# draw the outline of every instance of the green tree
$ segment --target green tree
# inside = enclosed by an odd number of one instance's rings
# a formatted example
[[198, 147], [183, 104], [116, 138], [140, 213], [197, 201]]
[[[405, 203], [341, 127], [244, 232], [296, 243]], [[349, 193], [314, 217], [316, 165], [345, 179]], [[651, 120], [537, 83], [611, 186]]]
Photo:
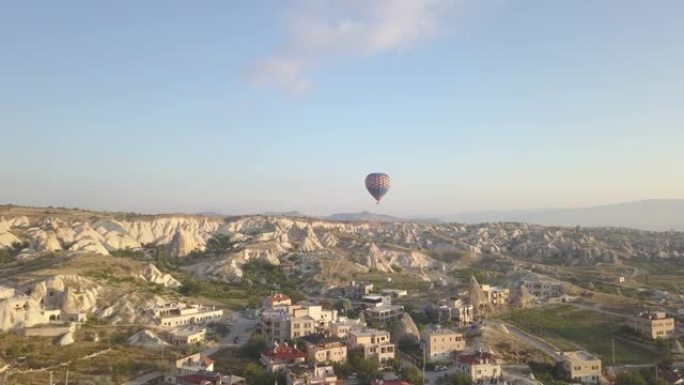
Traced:
[[402, 374], [402, 379], [414, 385], [423, 383], [423, 379], [421, 370], [420, 370], [414, 366], [406, 366]]
[[616, 381], [616, 385], [647, 385], [647, 382], [642, 375], [638, 372], [624, 372], [617, 375]]
[[372, 381], [379, 378], [380, 373], [379, 370], [379, 363], [377, 359], [373, 358], [364, 358], [366, 359], [361, 359], [358, 363], [357, 369], [358, 377], [362, 384], [368, 384]]
[[245, 344], [241, 349], [243, 356], [249, 358], [253, 360], [260, 360], [261, 354], [267, 347], [267, 342], [264, 336], [260, 335], [253, 335]]

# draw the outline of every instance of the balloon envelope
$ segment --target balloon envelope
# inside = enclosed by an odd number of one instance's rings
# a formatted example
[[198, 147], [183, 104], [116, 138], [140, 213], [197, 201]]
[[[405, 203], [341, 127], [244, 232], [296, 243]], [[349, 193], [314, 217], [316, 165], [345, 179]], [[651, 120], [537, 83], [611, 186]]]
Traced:
[[378, 204], [384, 195], [388, 192], [391, 185], [390, 177], [386, 174], [382, 173], [372, 173], [366, 176], [365, 183], [366, 187], [369, 192], [376, 200]]

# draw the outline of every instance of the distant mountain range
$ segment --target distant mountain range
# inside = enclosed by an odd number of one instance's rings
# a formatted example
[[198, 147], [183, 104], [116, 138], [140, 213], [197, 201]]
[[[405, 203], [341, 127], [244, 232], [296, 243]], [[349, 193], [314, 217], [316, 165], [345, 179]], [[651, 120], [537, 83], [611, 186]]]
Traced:
[[363, 212], [347, 213], [337, 213], [330, 215], [325, 218], [326, 219], [334, 221], [356, 221], [379, 222], [396, 222], [407, 221], [406, 219], [382, 214], [378, 214], [367, 211], [361, 211]]
[[581, 208], [548, 209], [530, 210], [500, 211], [478, 211], [446, 216], [441, 216], [438, 218], [450, 222], [473, 223], [498, 222], [524, 222], [544, 225], [598, 227], [624, 227], [655, 231], [662, 231], [673, 230], [684, 231], [684, 199], [657, 199]]
[[[622, 227], [653, 231], [664, 231], [671, 230], [684, 231], [684, 199], [655, 199], [639, 201], [580, 208], [555, 208], [531, 210], [502, 210], [476, 211], [450, 215], [419, 216], [400, 217], [366, 211], [346, 213], [336, 213], [326, 216], [311, 216], [298, 211], [274, 212], [265, 212], [260, 215], [296, 217], [312, 217], [334, 221], [361, 222], [409, 222], [430, 223], [453, 222], [473, 224], [477, 223], [500, 222], [523, 222], [542, 225], [572, 227], [576, 226], [591, 227]], [[215, 212], [204, 212], [208, 216], [226, 216]]]
[[309, 216], [305, 214], [295, 210], [293, 211], [289, 211], [279, 212], [271, 211], [262, 213], [259, 215], [272, 216], [293, 217], [305, 217]]

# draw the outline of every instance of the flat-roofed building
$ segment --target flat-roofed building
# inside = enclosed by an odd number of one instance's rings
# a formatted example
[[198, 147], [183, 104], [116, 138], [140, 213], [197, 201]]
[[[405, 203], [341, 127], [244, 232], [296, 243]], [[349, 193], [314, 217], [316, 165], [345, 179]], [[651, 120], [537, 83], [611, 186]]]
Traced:
[[401, 289], [382, 289], [380, 294], [386, 295], [393, 296], [391, 297], [397, 298], [406, 297], [408, 294], [407, 290]]
[[331, 323], [337, 320], [337, 310], [324, 310], [320, 305], [312, 306], [293, 305], [289, 306], [281, 306], [264, 309], [260, 316], [260, 320], [257, 331], [267, 337], [270, 342], [291, 340], [312, 334], [324, 332], [328, 331]]
[[366, 308], [370, 308], [391, 305], [392, 296], [390, 295], [369, 294], [362, 297], [361, 300], [361, 304]]
[[180, 327], [195, 324], [220, 321], [223, 317], [223, 310], [212, 307], [207, 307], [199, 305], [194, 305], [190, 306], [183, 304], [167, 304], [153, 307], [147, 310], [151, 313], [158, 319], [159, 324], [163, 327]]
[[384, 305], [382, 306], [374, 307], [366, 309], [364, 312], [366, 319], [369, 323], [384, 323], [400, 319], [404, 316], [404, 307], [399, 305]]
[[456, 361], [456, 366], [457, 370], [469, 377], [473, 382], [484, 381], [486, 380], [491, 381], [495, 380], [501, 377], [501, 368], [493, 354], [486, 352], [474, 352], [470, 353], [463, 353], [458, 355]]
[[377, 358], [381, 365], [386, 363], [395, 357], [395, 347], [390, 340], [390, 335], [388, 331], [366, 328], [361, 329], [351, 329], [348, 333], [347, 344], [350, 349], [360, 349], [363, 353], [364, 358]]
[[483, 293], [489, 302], [490, 303], [495, 306], [499, 306], [506, 305], [508, 302], [510, 294], [510, 290], [505, 288], [495, 286], [485, 285], [481, 285], [481, 289]]
[[346, 339], [349, 331], [353, 328], [360, 328], [365, 326], [365, 323], [363, 323], [358, 319], [351, 319], [340, 317], [340, 319], [330, 323], [330, 335], [337, 338]]
[[311, 367], [307, 366], [298, 366], [290, 368], [286, 372], [286, 385], [338, 385], [339, 383], [332, 366], [315, 366]]
[[190, 328], [188, 329], [183, 329], [175, 330], [170, 333], [170, 340], [172, 344], [182, 346], [187, 346], [200, 343], [205, 341], [206, 337], [206, 328]]
[[374, 286], [373, 284], [368, 282], [364, 282], [350, 281], [348, 285], [343, 288], [344, 296], [348, 298], [355, 299], [359, 299], [366, 295], [370, 294], [373, 290]]
[[465, 325], [471, 323], [473, 319], [473, 306], [469, 304], [465, 304], [461, 299], [455, 298], [451, 298], [447, 299], [443, 299], [438, 301], [438, 311], [440, 324], [450, 322], [459, 325]]
[[569, 351], [561, 353], [561, 357], [562, 363], [570, 381], [579, 382], [586, 384], [596, 384], [600, 383], [602, 368], [601, 360], [596, 356], [585, 351]]
[[334, 337], [328, 337], [318, 334], [302, 337], [300, 340], [305, 344], [308, 361], [309, 360], [316, 363], [341, 363], [346, 361], [347, 357], [347, 348], [342, 339]]
[[425, 347], [425, 353], [428, 360], [433, 362], [440, 361], [445, 361], [452, 360], [454, 357], [456, 352], [462, 351], [466, 348], [466, 343], [462, 334], [451, 329], [438, 327], [433, 327], [425, 329], [421, 334], [421, 339]]
[[200, 353], [196, 353], [173, 361], [173, 377], [190, 375], [203, 370], [210, 371], [214, 371], [214, 360]]
[[664, 311], [643, 311], [636, 314], [628, 320], [628, 325], [629, 327], [645, 337], [652, 339], [663, 338], [670, 338], [675, 336], [675, 319], [668, 316]]
[[525, 287], [529, 294], [536, 297], [544, 299], [555, 298], [560, 297], [564, 295], [564, 288], [561, 282], [550, 279], [535, 278], [537, 279], [527, 279], [520, 281], [521, 285]]

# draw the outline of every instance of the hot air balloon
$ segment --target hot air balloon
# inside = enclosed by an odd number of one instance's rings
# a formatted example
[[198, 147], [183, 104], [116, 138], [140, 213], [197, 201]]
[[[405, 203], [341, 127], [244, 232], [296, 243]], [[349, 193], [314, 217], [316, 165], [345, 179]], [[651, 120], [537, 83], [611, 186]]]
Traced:
[[390, 177], [386, 174], [382, 173], [372, 173], [366, 176], [365, 183], [366, 187], [369, 192], [376, 200], [376, 204], [379, 204], [382, 198], [389, 190], [391, 183]]

